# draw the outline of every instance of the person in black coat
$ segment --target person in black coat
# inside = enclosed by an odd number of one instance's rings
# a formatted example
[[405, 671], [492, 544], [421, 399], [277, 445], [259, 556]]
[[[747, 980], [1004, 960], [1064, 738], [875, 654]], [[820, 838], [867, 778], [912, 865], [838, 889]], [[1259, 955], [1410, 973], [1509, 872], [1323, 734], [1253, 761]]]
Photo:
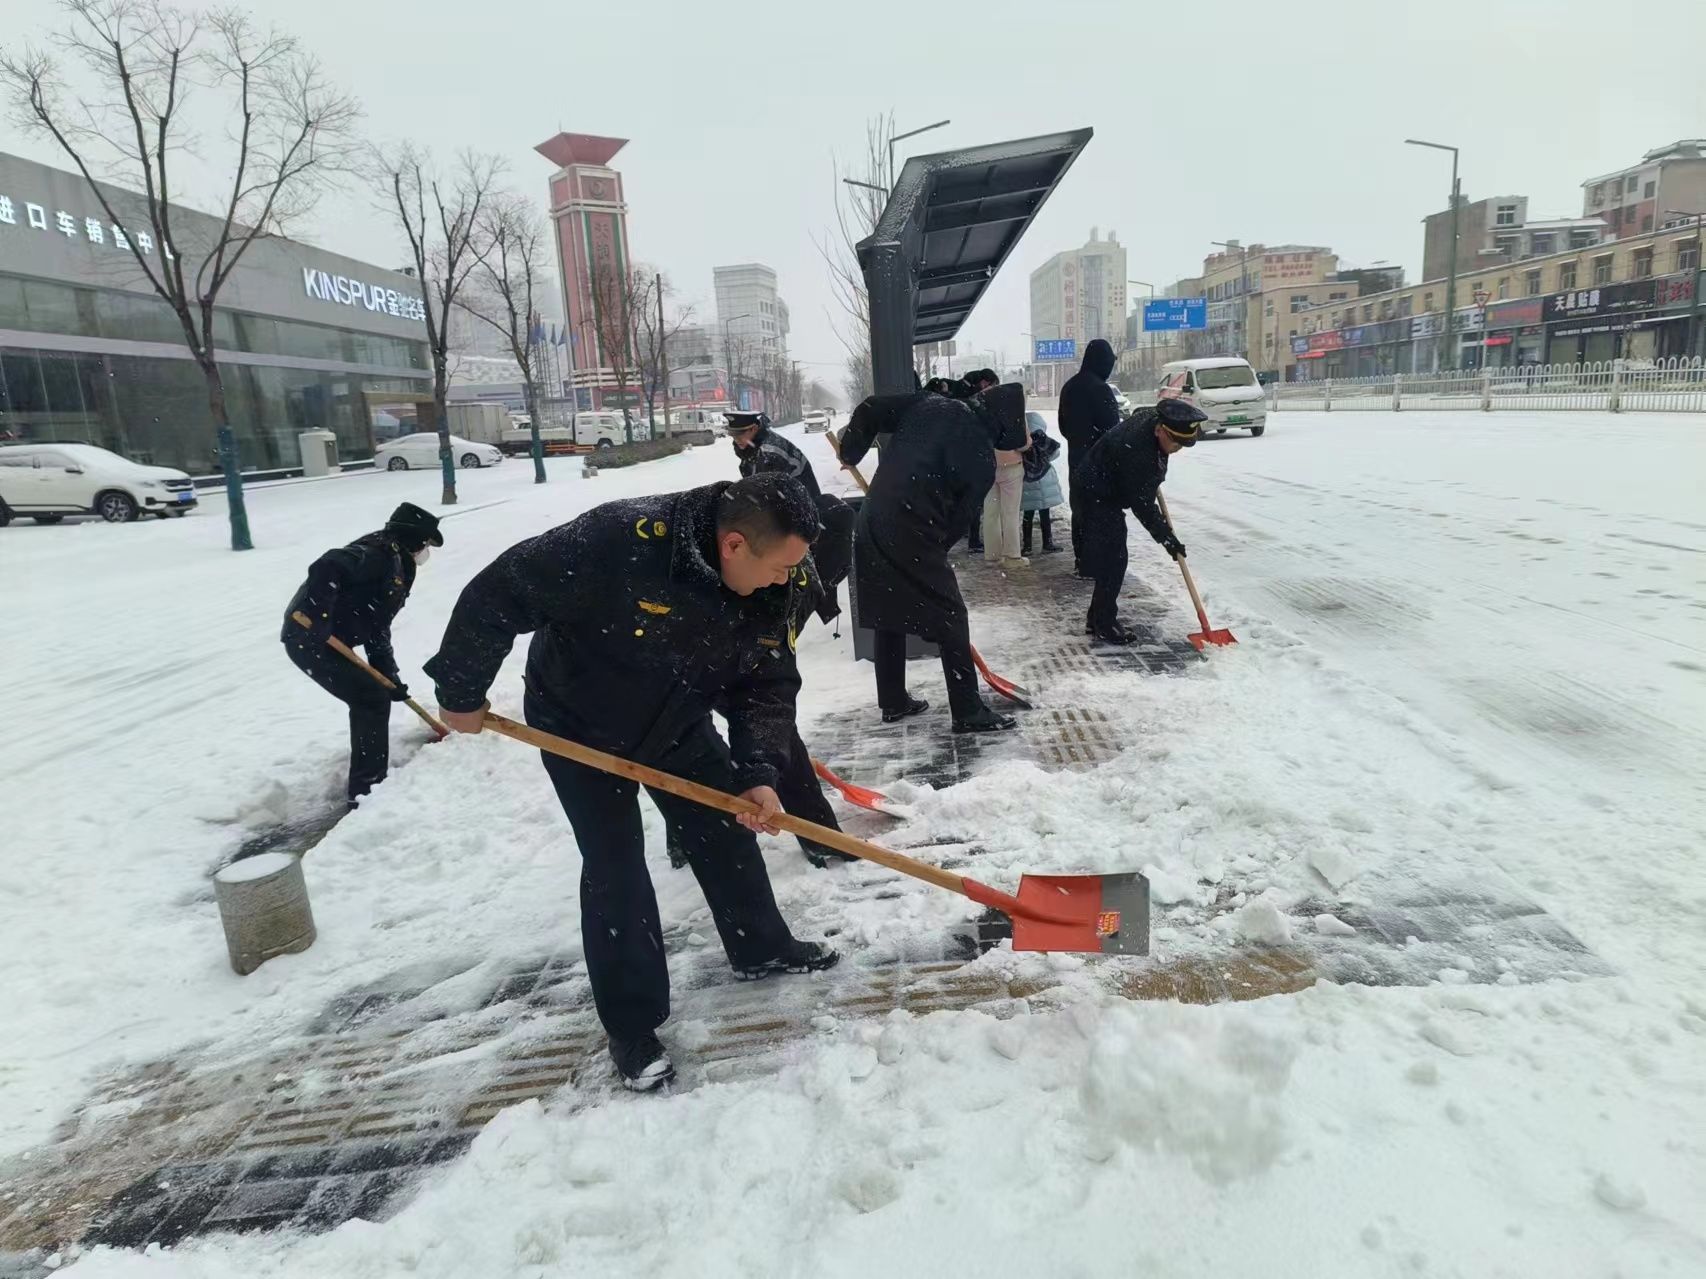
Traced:
[[1117, 600], [1127, 566], [1125, 509], [1130, 509], [1153, 538], [1176, 560], [1186, 554], [1158, 502], [1159, 487], [1166, 477], [1169, 457], [1180, 449], [1194, 445], [1206, 415], [1194, 406], [1172, 397], [1138, 411], [1099, 440], [1081, 464], [1073, 486], [1083, 521], [1084, 556], [1095, 582], [1085, 630], [1107, 643], [1128, 645], [1138, 638], [1117, 619]]
[[776, 473], [788, 475], [802, 484], [815, 501], [821, 496], [820, 486], [806, 457], [799, 447], [772, 429], [769, 419], [763, 414], [728, 411], [725, 430], [733, 445], [742, 478], [762, 473]]
[[[436, 516], [407, 501], [396, 508], [384, 528], [316, 558], [287, 607], [281, 633], [289, 659], [313, 681], [348, 706], [351, 744], [346, 790], [351, 807], [388, 776], [388, 724], [391, 702], [404, 700], [409, 692], [400, 674], [391, 639], [391, 624], [409, 596], [419, 564], [424, 563], [432, 547], [444, 545]], [[389, 691], [328, 645], [333, 636], [352, 648], [363, 647], [368, 663], [392, 680], [395, 687]], [[307, 630], [293, 619], [300, 612], [314, 624]]]
[[[834, 495], [819, 493], [817, 500], [821, 528], [810, 555], [800, 564], [791, 596], [790, 636], [798, 637], [814, 614], [826, 625], [840, 615], [838, 588], [850, 571], [855, 511]], [[775, 785], [785, 813], [838, 830], [842, 829], [816, 775], [811, 753], [795, 726], [788, 756]], [[817, 868], [858, 859], [800, 835], [797, 842], [803, 856]], [[689, 865], [682, 836], [676, 825], [666, 822], [666, 843], [670, 864], [678, 869]], [[789, 662], [795, 660], [791, 643], [786, 655]], [[715, 708], [726, 715], [723, 705]]]
[[980, 695], [971, 651], [968, 614], [947, 555], [980, 507], [994, 480], [994, 448], [1015, 449], [1025, 445], [1024, 396], [1020, 386], [1007, 383], [965, 403], [938, 397], [879, 396], [866, 399], [854, 412], [840, 443], [839, 458], [845, 466], [857, 465], [877, 435], [892, 432], [858, 518], [854, 547], [861, 623], [876, 631], [875, 663], [878, 699], [884, 722], [891, 723], [926, 710], [929, 703], [909, 696], [905, 681], [905, 638], [909, 633], [936, 644], [940, 652], [955, 732], [997, 731], [1013, 727], [1013, 719], [991, 711]]
[[[778, 910], [753, 832], [769, 830], [782, 805], [775, 788], [791, 751], [799, 677], [788, 652], [808, 548], [818, 532], [817, 508], [801, 485], [785, 476], [761, 475], [680, 492], [611, 502], [511, 548], [473, 578], [454, 607], [440, 650], [428, 663], [445, 724], [459, 732], [480, 732], [486, 693], [519, 633], [533, 632], [525, 675], [525, 720], [538, 728], [752, 801], [760, 811], [736, 818], [660, 791], [650, 792], [657, 809], [682, 832], [684, 849], [738, 977], [827, 969], [839, 958], [829, 946], [796, 940]], [[630, 1087], [649, 1091], [674, 1075], [656, 1031], [669, 1015], [668, 969], [655, 893], [647, 871], [636, 784], [550, 754], [542, 759], [575, 833], [582, 859], [582, 936], [593, 996], [618, 1071]], [[729, 737], [725, 744], [710, 720], [714, 705], [725, 712]]]
[[1076, 574], [1081, 577], [1090, 576], [1083, 549], [1083, 519], [1077, 477], [1078, 469], [1098, 440], [1121, 422], [1118, 404], [1108, 380], [1115, 366], [1116, 358], [1112, 347], [1106, 340], [1098, 338], [1088, 344], [1079, 370], [1061, 388], [1058, 409], [1058, 425], [1067, 444], [1068, 503], [1071, 514], [1071, 532]]

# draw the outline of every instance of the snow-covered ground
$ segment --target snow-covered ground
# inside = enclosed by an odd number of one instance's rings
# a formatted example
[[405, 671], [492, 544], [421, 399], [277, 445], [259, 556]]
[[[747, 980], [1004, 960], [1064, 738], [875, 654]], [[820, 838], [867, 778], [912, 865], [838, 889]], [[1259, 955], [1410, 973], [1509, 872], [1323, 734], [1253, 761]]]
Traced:
[[[976, 963], [1050, 978], [1062, 998], [1002, 1020], [976, 1011], [826, 1023], [767, 1076], [697, 1084], [670, 1098], [550, 1098], [508, 1111], [394, 1219], [309, 1238], [208, 1239], [163, 1255], [95, 1253], [73, 1269], [93, 1275], [910, 1274], [973, 1267], [997, 1275], [1706, 1275], [1706, 993], [1695, 958], [1705, 931], [1706, 524], [1696, 492], [1706, 467], [1706, 419], [1647, 415], [1295, 414], [1276, 416], [1265, 438], [1210, 441], [1176, 462], [1167, 492], [1213, 619], [1242, 640], [1182, 678], [1069, 674], [1040, 693], [1103, 703], [1132, 747], [1089, 773], [1002, 764], [949, 791], [912, 793], [911, 843], [949, 831], [983, 845], [979, 877], [1010, 887], [1021, 870], [1148, 870], [1157, 891], [1155, 963], [1321, 931], [1379, 896], [1492, 878], [1544, 907], [1597, 958], [1596, 976], [1536, 968], [1528, 953], [1452, 957], [1416, 947], [1427, 985], [1319, 986], [1300, 995], [1207, 1007], [1125, 1002], [1088, 980], [1083, 959], [991, 953]], [[523, 956], [575, 945], [573, 842], [536, 761], [517, 744], [485, 736], [422, 750], [423, 729], [395, 716], [393, 778], [322, 841], [307, 862], [320, 941], [241, 980], [227, 969], [206, 875], [248, 835], [336, 800], [344, 758], [342, 712], [286, 663], [276, 639], [284, 603], [313, 554], [377, 525], [399, 499], [433, 505], [436, 480], [416, 473], [283, 486], [252, 496], [257, 552], [227, 554], [220, 508], [167, 524], [13, 527], [0, 534], [0, 636], [13, 711], [5, 742], [0, 967], [8, 1007], [0, 1079], [0, 1154], [39, 1143], [105, 1069], [191, 1051], [232, 1055], [292, 1031], [336, 993], [448, 954]], [[734, 474], [726, 446], [587, 480], [565, 459], [537, 489], [525, 464], [471, 474], [396, 631], [406, 675], [431, 653], [460, 585], [500, 549], [600, 501]], [[920, 886], [839, 908], [785, 840], [769, 856], [783, 910], [810, 929], [833, 923], [854, 954], [970, 916], [974, 908]], [[869, 668], [849, 661], [850, 640], [813, 626], [802, 639], [802, 723], [873, 714]], [[991, 616], [979, 639], [998, 669], [1050, 642]], [[704, 914], [690, 877], [668, 873], [656, 838], [654, 874], [668, 921]], [[1167, 593], [1176, 579], [1140, 534], [1132, 572]], [[517, 710], [522, 645], [493, 693], [498, 709]]]

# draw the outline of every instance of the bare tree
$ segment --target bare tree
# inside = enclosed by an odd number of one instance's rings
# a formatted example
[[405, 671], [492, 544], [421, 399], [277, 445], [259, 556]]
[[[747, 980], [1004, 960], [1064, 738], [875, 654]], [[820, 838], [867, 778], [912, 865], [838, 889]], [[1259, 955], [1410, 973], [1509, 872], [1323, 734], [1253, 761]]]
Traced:
[[656, 400], [660, 390], [664, 393], [666, 409], [665, 435], [670, 433], [667, 420], [668, 353], [670, 342], [693, 319], [694, 307], [690, 304], [677, 308], [672, 317], [666, 314], [666, 300], [675, 293], [667, 278], [644, 267], [636, 267], [636, 273], [650, 275], [649, 296], [636, 296], [632, 316], [634, 347], [639, 364], [653, 438], [657, 438]]
[[456, 459], [452, 456], [447, 405], [452, 359], [450, 348], [452, 312], [490, 246], [485, 237], [490, 227], [482, 214], [495, 194], [494, 184], [502, 163], [495, 158], [464, 150], [448, 177], [439, 175], [428, 152], [412, 143], [404, 143], [373, 161], [383, 177], [392, 207], [407, 238], [414, 267], [425, 295], [425, 324], [434, 373], [433, 428], [437, 431], [443, 482], [441, 504], [456, 504]]
[[[288, 34], [258, 31], [239, 9], [181, 12], [154, 0], [61, 0], [67, 25], [51, 37], [60, 52], [82, 67], [89, 86], [85, 95], [69, 89], [59, 59], [40, 48], [0, 55], [0, 80], [10, 92], [14, 114], [27, 131], [50, 138], [74, 163], [96, 198], [116, 243], [127, 248], [148, 284], [172, 309], [205, 384], [226, 488], [233, 550], [251, 549], [238, 450], [216, 352], [213, 316], [220, 293], [254, 242], [285, 235], [348, 168], [359, 109], [353, 99], [329, 85], [319, 64]], [[230, 184], [211, 223], [187, 217], [171, 201], [193, 159], [227, 169]], [[193, 128], [192, 102], [199, 91], [219, 99], [202, 114], [217, 112], [226, 123], [221, 150]]]
[[633, 442], [633, 424], [628, 386], [635, 367], [634, 312], [637, 304], [636, 289], [649, 294], [649, 277], [640, 277], [636, 272], [623, 270], [617, 262], [595, 261], [591, 266], [589, 281], [593, 310], [593, 326], [598, 352], [598, 369], [608, 368], [616, 381], [623, 414], [626, 441]]
[[869, 301], [862, 269], [857, 260], [856, 245], [874, 231], [888, 198], [887, 167], [891, 141], [895, 132], [893, 112], [867, 119], [865, 140], [860, 152], [844, 165], [838, 158], [833, 164], [837, 227], [818, 239], [817, 247], [830, 273], [831, 293], [842, 316], [832, 321], [848, 356], [844, 385], [851, 402], [855, 405], [872, 393]]
[[502, 193], [490, 199], [481, 215], [483, 224], [476, 237], [488, 249], [480, 260], [474, 283], [456, 303], [464, 312], [499, 332], [521, 372], [526, 409], [530, 420], [531, 451], [537, 484], [547, 479], [540, 436], [540, 410], [538, 388], [545, 339], [535, 307], [535, 298], [545, 287], [543, 272], [549, 246], [541, 220], [526, 199]]

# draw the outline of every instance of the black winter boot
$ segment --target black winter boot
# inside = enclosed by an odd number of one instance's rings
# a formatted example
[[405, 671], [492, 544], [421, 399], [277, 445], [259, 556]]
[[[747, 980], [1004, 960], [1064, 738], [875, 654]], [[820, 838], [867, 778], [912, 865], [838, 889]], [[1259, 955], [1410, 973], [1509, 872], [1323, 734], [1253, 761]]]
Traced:
[[955, 734], [988, 733], [1007, 731], [1016, 727], [1016, 719], [1010, 716], [1002, 715], [985, 705], [979, 712], [962, 719], [955, 719], [951, 728]]
[[1139, 637], [1136, 633], [1128, 629], [1117, 619], [1112, 623], [1094, 628], [1093, 635], [1099, 642], [1121, 646], [1128, 646], [1136, 643]]
[[882, 721], [886, 724], [892, 724], [907, 718], [921, 714], [928, 710], [930, 704], [927, 700], [908, 696], [907, 704], [902, 707], [894, 709], [883, 709], [882, 714]]
[[799, 838], [799, 845], [802, 853], [813, 866], [822, 869], [835, 864], [852, 862], [860, 859], [851, 855], [829, 847], [815, 841]]
[[827, 970], [839, 962], [840, 954], [825, 943], [804, 941], [790, 938], [779, 955], [772, 959], [759, 964], [735, 968], [735, 976], [741, 980], [756, 980], [783, 973], [798, 974]]
[[633, 1091], [648, 1092], [658, 1089], [674, 1081], [676, 1072], [655, 1032], [647, 1032], [633, 1039], [622, 1039], [612, 1035], [609, 1039], [609, 1053], [625, 1087]]

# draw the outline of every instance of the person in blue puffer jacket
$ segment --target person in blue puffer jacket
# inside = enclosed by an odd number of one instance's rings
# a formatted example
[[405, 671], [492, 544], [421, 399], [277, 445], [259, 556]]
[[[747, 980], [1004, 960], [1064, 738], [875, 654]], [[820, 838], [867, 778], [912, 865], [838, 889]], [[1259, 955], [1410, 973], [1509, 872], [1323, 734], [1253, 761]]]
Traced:
[[1051, 509], [1063, 501], [1062, 489], [1053, 464], [1060, 451], [1059, 443], [1047, 435], [1045, 429], [1037, 428], [1030, 432], [1030, 447], [1024, 452], [1024, 480], [1021, 503], [1022, 517], [1022, 556], [1029, 557], [1032, 553], [1033, 516], [1040, 516], [1042, 554], [1055, 554], [1061, 549], [1054, 541], [1051, 520]]

